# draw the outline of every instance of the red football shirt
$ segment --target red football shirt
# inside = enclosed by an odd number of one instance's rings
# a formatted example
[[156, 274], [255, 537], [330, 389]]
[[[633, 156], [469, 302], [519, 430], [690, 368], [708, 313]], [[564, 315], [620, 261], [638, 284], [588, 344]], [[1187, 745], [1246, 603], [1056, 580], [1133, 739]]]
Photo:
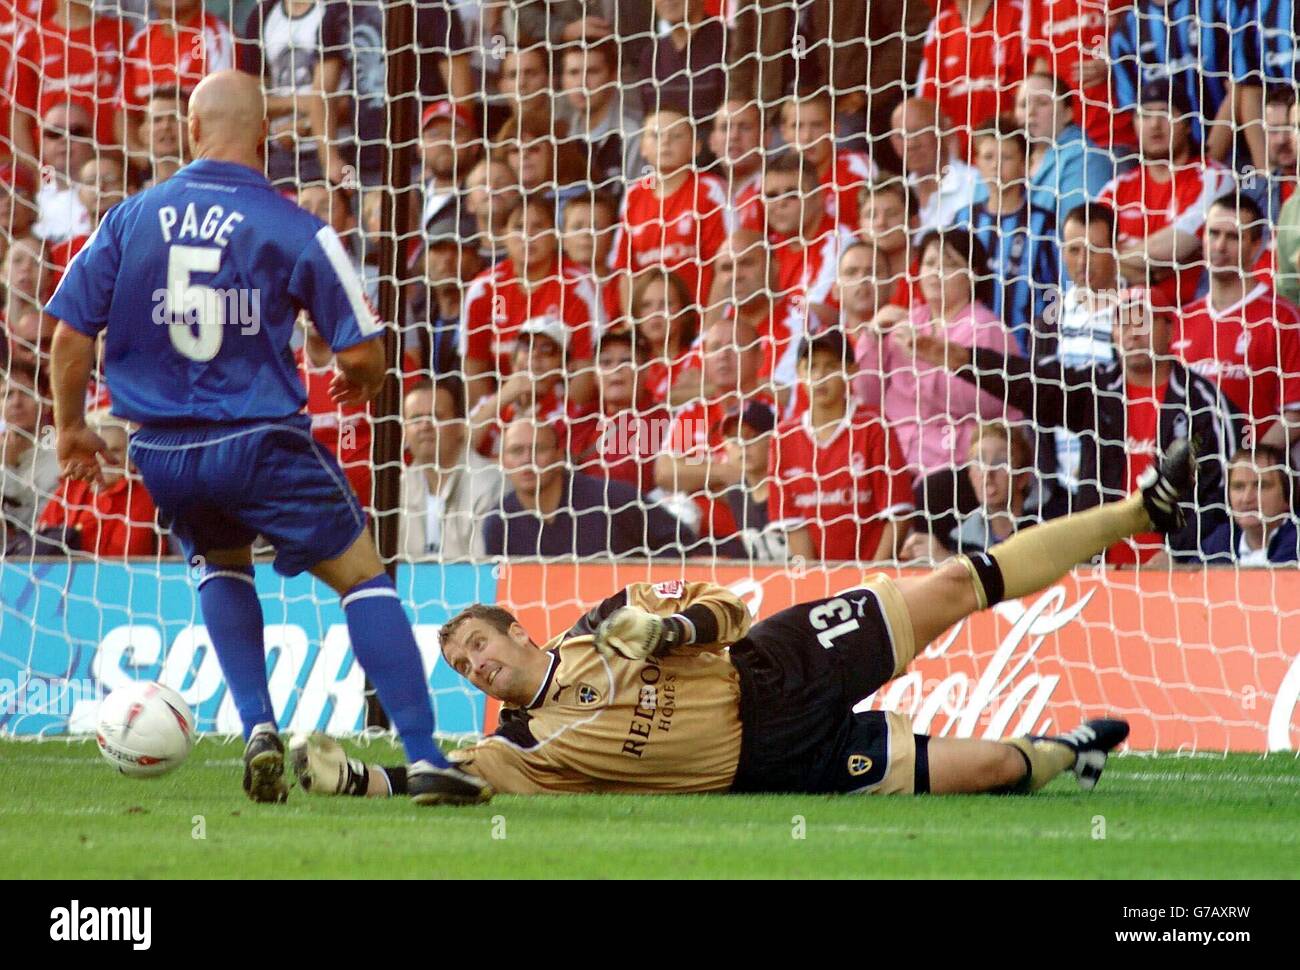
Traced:
[[56, 104], [74, 103], [83, 106], [93, 121], [96, 140], [101, 144], [113, 144], [116, 140], [114, 124], [118, 106], [116, 102], [123, 66], [123, 46], [130, 40], [130, 26], [114, 18], [97, 16], [90, 26], [71, 31], [48, 19], [36, 29], [25, 32], [16, 49], [13, 71], [9, 76], [8, 83], [16, 107], [30, 119], [34, 141], [38, 140], [39, 119]]
[[234, 37], [226, 23], [214, 14], [204, 14], [200, 7], [189, 20], [175, 26], [169, 21], [154, 21], [132, 39], [125, 52], [120, 101], [128, 109], [142, 109], [155, 89], [175, 86], [189, 91], [209, 73], [234, 67]]
[[613, 253], [613, 269], [635, 272], [660, 265], [674, 272], [681, 278], [700, 306], [706, 306], [713, 274], [712, 260], [725, 242], [727, 231], [724, 214], [729, 203], [722, 182], [712, 175], [692, 173], [675, 192], [661, 200], [652, 189], [638, 180], [626, 193]]
[[557, 256], [556, 261], [541, 283], [530, 285], [520, 279], [511, 260], [506, 258], [474, 279], [466, 291], [463, 310], [462, 353], [464, 358], [492, 363], [500, 377], [512, 373], [511, 360], [519, 329], [528, 319], [545, 316], [563, 321], [570, 329], [569, 362], [592, 359], [592, 329], [601, 319], [598, 298], [589, 274]]
[[0, 5], [0, 78], [4, 83], [0, 85], [0, 141], [7, 145], [10, 141], [13, 100], [11, 78], [16, 47], [22, 42], [24, 33], [52, 15], [54, 11], [54, 0], [4, 0]]
[[1023, 39], [1023, 9], [1019, 0], [993, 0], [983, 18], [976, 24], [966, 24], [955, 0], [938, 0], [936, 16], [929, 28], [922, 54], [923, 59], [918, 76], [919, 96], [936, 101], [956, 131], [963, 158], [970, 159], [969, 134], [990, 118], [1011, 110], [1014, 102], [1014, 87], [1025, 75]]
[[854, 241], [853, 232], [837, 224], [833, 215], [828, 211], [807, 245], [802, 245], [797, 237], [778, 238], [774, 235], [769, 236], [770, 247], [777, 260], [778, 276], [778, 293], [785, 299], [822, 304], [830, 301], [832, 287], [837, 278], [838, 262], [841, 252]]
[[[859, 152], [837, 150], [831, 166], [821, 175], [819, 184], [826, 189], [824, 204], [830, 218], [851, 232], [856, 232], [859, 221], [859, 196], [862, 188], [875, 177], [876, 170], [869, 157]], [[750, 229], [760, 233], [766, 231], [765, 211], [763, 207], [761, 172], [749, 186], [737, 195], [733, 216], [739, 228]]]
[[1115, 145], [1136, 145], [1137, 140], [1131, 111], [1115, 112], [1109, 70], [1101, 83], [1080, 89], [1075, 82], [1077, 66], [1082, 60], [1092, 61], [1096, 51], [1106, 58], [1109, 38], [1108, 19], [1112, 9], [1127, 4], [1131, 0], [1036, 0], [1025, 5], [1025, 38], [1028, 66], [1040, 58], [1047, 61], [1051, 72], [1063, 81], [1074, 96], [1074, 120], [1094, 143], [1105, 148]]
[[604, 477], [630, 484], [643, 494], [655, 489], [655, 460], [667, 442], [672, 417], [667, 408], [658, 404], [648, 403], [640, 408], [630, 408], [611, 414], [591, 413], [573, 422], [569, 448], [577, 471], [597, 478]]
[[1177, 326], [1170, 348], [1193, 370], [1218, 385], [1222, 393], [1253, 419], [1257, 439], [1268, 431], [1283, 410], [1300, 408], [1300, 310], [1262, 283], [1257, 283], [1240, 302], [1219, 312], [1213, 309], [1207, 296], [1186, 307]]
[[80, 550], [103, 557], [120, 557], [130, 555], [153, 555], [159, 551], [159, 535], [154, 526], [156, 510], [152, 499], [142, 482], [124, 477], [109, 487], [97, 489], [85, 481], [64, 480], [43, 509], [38, 524], [40, 529], [62, 527], [80, 534]]
[[[727, 405], [721, 401], [698, 400], [677, 410], [673, 416], [664, 450], [678, 456], [689, 456], [701, 460], [708, 456], [715, 462], [726, 460], [725, 439], [718, 427], [728, 411]], [[704, 493], [695, 493], [692, 498], [701, 513], [700, 535], [724, 538], [736, 533], [736, 523], [726, 500], [715, 500]], [[758, 402], [773, 406], [771, 396], [759, 391], [746, 396], [746, 404]]]
[[906, 469], [902, 448], [877, 412], [860, 405], [843, 419], [830, 442], [819, 443], [813, 433], [810, 412], [780, 425], [769, 463], [769, 520], [786, 520], [788, 527], [807, 526], [816, 556], [825, 560], [873, 561], [887, 522], [913, 509], [911, 478]]
[[[1153, 462], [1158, 452], [1158, 440], [1160, 408], [1165, 398], [1168, 386], [1167, 382], [1158, 386], [1143, 386], [1129, 383], [1125, 384], [1126, 416], [1126, 451], [1128, 460], [1126, 490], [1130, 494], [1136, 490], [1138, 478]], [[1129, 565], [1147, 560], [1163, 548], [1163, 538], [1159, 533], [1152, 532], [1137, 535], [1117, 543], [1107, 551], [1106, 562], [1117, 565]]]
[[294, 354], [307, 395], [307, 411], [310, 416], [312, 436], [335, 456], [364, 508], [373, 505], [371, 464], [372, 456], [372, 428], [368, 405], [339, 406], [332, 399], [328, 390], [334, 374], [332, 363], [315, 369], [306, 360], [304, 350], [300, 348]]
[[[1115, 209], [1118, 237], [1121, 248], [1173, 225], [1183, 232], [1201, 235], [1210, 203], [1232, 190], [1232, 172], [1213, 160], [1205, 164], [1196, 161], [1174, 169], [1170, 180], [1162, 181], [1153, 177], [1154, 167], [1142, 165], [1117, 176], [1099, 194], [1098, 201]], [[1178, 271], [1178, 297], [1180, 304], [1189, 301], [1194, 294], [1201, 270], [1198, 262]]]

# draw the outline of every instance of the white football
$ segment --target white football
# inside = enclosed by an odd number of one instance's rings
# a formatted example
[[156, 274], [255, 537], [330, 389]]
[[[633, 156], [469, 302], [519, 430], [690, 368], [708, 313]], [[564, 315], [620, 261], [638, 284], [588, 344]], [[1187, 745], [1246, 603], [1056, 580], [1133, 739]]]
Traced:
[[102, 755], [123, 774], [133, 777], [149, 777], [161, 775], [179, 766], [189, 755], [195, 736], [195, 718], [190, 708], [177, 692], [152, 681], [140, 681], [114, 690], [100, 705], [97, 726], [97, 742]]

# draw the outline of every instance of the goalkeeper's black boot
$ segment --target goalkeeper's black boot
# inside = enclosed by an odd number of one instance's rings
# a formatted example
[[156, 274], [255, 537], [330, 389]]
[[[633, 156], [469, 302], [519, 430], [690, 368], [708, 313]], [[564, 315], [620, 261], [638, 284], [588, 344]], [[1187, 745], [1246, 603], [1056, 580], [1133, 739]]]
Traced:
[[1188, 439], [1178, 439], [1169, 448], [1161, 459], [1150, 466], [1138, 480], [1144, 506], [1155, 528], [1162, 533], [1168, 534], [1182, 529], [1187, 522], [1181, 502], [1191, 490], [1196, 475], [1196, 450]]
[[245, 766], [243, 788], [248, 797], [255, 802], [268, 803], [282, 803], [287, 801], [288, 787], [284, 777], [285, 757], [285, 747], [272, 725], [257, 725], [247, 744], [243, 758]]
[[439, 768], [422, 759], [409, 766], [407, 773], [407, 788], [413, 802], [420, 805], [469, 805], [486, 803], [492, 798], [493, 790], [484, 781], [453, 766]]
[[1107, 762], [1108, 754], [1128, 737], [1130, 729], [1128, 722], [1117, 719], [1097, 719], [1086, 722], [1067, 734], [1052, 736], [1050, 740], [1061, 742], [1072, 748], [1076, 753], [1075, 762], [1072, 769], [1082, 790], [1090, 790], [1095, 787]]

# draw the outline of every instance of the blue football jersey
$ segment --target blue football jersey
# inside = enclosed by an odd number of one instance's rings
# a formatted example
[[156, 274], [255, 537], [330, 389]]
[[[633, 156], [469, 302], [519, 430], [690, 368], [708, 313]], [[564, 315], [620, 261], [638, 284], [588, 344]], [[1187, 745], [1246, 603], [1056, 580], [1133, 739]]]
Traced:
[[88, 337], [105, 331], [104, 370], [115, 414], [146, 426], [278, 419], [300, 412], [307, 398], [289, 347], [298, 312], [304, 309], [335, 352], [380, 335], [383, 327], [364, 295], [357, 273], [334, 229], [276, 192], [262, 174], [237, 163], [201, 160], [188, 165], [170, 179], [113, 207], [69, 266], [46, 311]]
[[1300, 41], [1297, 34], [1296, 6], [1292, 0], [1233, 0], [1232, 24], [1233, 76], [1239, 81], [1292, 84], [1300, 79]]
[[1202, 140], [1202, 119], [1213, 119], [1226, 95], [1230, 74], [1230, 13], [1227, 0], [1169, 0], [1164, 4], [1141, 0], [1125, 11], [1110, 38], [1115, 107], [1122, 109], [1134, 108], [1144, 83], [1166, 80], [1180, 88], [1193, 108], [1192, 137]]

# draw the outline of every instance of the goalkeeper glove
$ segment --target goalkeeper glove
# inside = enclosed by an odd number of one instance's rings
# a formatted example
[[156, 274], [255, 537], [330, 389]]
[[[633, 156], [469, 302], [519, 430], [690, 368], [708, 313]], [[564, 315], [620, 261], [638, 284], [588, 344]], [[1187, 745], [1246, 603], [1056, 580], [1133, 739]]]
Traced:
[[650, 656], [663, 656], [675, 646], [687, 642], [688, 625], [677, 617], [662, 618], [636, 607], [626, 606], [618, 609], [601, 623], [594, 636], [594, 645], [604, 658], [611, 659], [617, 655], [631, 660], [643, 660]]

